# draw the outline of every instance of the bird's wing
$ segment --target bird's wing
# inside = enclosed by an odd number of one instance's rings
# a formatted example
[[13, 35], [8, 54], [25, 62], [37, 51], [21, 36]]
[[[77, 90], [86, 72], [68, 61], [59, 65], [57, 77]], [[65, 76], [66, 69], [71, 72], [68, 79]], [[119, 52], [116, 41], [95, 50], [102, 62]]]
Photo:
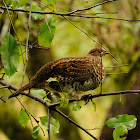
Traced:
[[96, 75], [94, 69], [93, 62], [89, 62], [88, 59], [84, 58], [69, 58], [71, 59], [67, 58], [68, 59], [64, 58], [65, 59], [60, 59], [60, 61], [59, 61], [52, 66], [53, 72], [54, 70], [54, 75], [51, 76], [56, 78], [61, 82], [65, 82], [80, 81], [78, 82], [88, 80], [89, 78], [97, 76]]

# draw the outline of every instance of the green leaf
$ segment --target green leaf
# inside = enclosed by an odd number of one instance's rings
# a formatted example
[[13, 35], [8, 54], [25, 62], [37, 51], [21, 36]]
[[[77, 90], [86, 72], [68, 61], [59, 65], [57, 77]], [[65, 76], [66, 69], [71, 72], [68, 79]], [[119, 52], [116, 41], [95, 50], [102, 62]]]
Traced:
[[75, 102], [72, 109], [73, 111], [77, 111], [81, 109], [81, 105], [78, 105], [77, 102]]
[[36, 126], [33, 128], [32, 137], [35, 139], [38, 137], [39, 131], [41, 127], [42, 126]]
[[18, 1], [16, 0], [12, 0], [12, 8], [16, 8], [18, 5]]
[[[32, 94], [40, 98], [44, 98], [45, 101], [47, 101], [47, 102], [51, 102], [51, 100], [47, 98], [46, 93], [43, 89], [37, 89], [37, 90], [33, 90], [31, 91]], [[46, 96], [46, 97], [45, 96]], [[45, 97], [45, 98], [44, 97]]]
[[11, 3], [12, 5], [12, 0], [6, 0], [5, 2], [8, 7]]
[[92, 104], [94, 108], [95, 113], [96, 111], [96, 105], [92, 100]]
[[59, 131], [60, 125], [58, 120], [57, 120], [52, 117], [50, 118], [50, 122], [51, 126], [50, 124], [52, 132], [55, 133], [59, 133]]
[[49, 5], [52, 10], [56, 9], [55, 8], [55, 5], [56, 1], [54, 0], [41, 0], [41, 2], [47, 5]]
[[67, 98], [66, 100], [64, 96], [62, 96], [60, 100], [60, 107], [66, 107], [68, 105], [69, 101]]
[[24, 109], [21, 108], [20, 112], [19, 113], [19, 122], [24, 128], [27, 124], [29, 119], [29, 117], [27, 113]]
[[137, 120], [135, 116], [134, 115], [130, 115], [124, 114], [123, 115], [119, 115], [106, 121], [106, 123], [105, 124], [109, 126], [111, 128], [115, 128], [119, 126], [123, 125], [129, 130], [134, 129], [136, 126], [136, 122]]
[[121, 125], [117, 127], [116, 127], [113, 132], [113, 136], [114, 140], [124, 140], [128, 137], [127, 136], [128, 131], [125, 125]]
[[7, 76], [8, 75], [10, 77], [16, 72], [19, 60], [20, 55], [18, 46], [16, 41], [13, 36], [9, 33], [7, 33], [7, 34], [3, 40], [1, 44], [0, 50], [1, 52], [1, 57], [4, 68], [4, 70]]
[[[55, 31], [55, 24], [52, 17], [50, 17], [45, 20], [48, 20], [44, 22], [41, 26], [41, 27], [38, 37], [38, 41], [40, 46], [49, 47], [54, 37]], [[47, 24], [48, 22], [48, 26]]]
[[21, 7], [28, 3], [28, 0], [20, 0], [18, 4], [18, 7]]
[[44, 117], [40, 117], [41, 124], [47, 127], [48, 123], [48, 116], [42, 116]]
[[[53, 133], [59, 133], [59, 130], [60, 126], [59, 121], [55, 119], [52, 117], [50, 119], [50, 128]], [[44, 117], [40, 117], [41, 123], [43, 125], [47, 127], [48, 123], [48, 116], [42, 116]]]

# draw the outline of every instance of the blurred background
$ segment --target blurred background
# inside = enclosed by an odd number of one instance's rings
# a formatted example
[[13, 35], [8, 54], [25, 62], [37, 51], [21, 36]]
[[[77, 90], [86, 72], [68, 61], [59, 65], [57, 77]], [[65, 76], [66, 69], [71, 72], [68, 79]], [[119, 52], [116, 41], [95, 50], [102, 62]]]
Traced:
[[[98, 42], [103, 44], [113, 55], [118, 61], [114, 60], [110, 55], [103, 57], [103, 63], [106, 67], [126, 64], [130, 65], [118, 68], [106, 68], [107, 73], [114, 73], [129, 72], [126, 74], [121, 74], [117, 75], [115, 74], [107, 75], [103, 83], [103, 93], [108, 92], [113, 92], [121, 90], [134, 89], [140, 89], [140, 77], [138, 77], [140, 73], [140, 22], [132, 22], [104, 19], [93, 19], [70, 17], [66, 17], [95, 40]], [[40, 28], [44, 20], [35, 18], [35, 14], [31, 21], [31, 26], [29, 44], [33, 44], [34, 47], [29, 49], [28, 73], [31, 78], [41, 66], [50, 61], [65, 57], [81, 57], [86, 56], [89, 51], [94, 48], [99, 47], [99, 45], [94, 42], [83, 33], [76, 28], [61, 16], [54, 16], [56, 26], [56, 30], [54, 38], [49, 48], [40, 47], [37, 41]], [[93, 100], [96, 104], [96, 113], [91, 102], [86, 105], [81, 101], [82, 108], [78, 111], [72, 111], [73, 102], [65, 108], [58, 108], [80, 125], [86, 129], [93, 129], [88, 131], [102, 140], [112, 140], [112, 133], [113, 129], [104, 126], [104, 122], [109, 118], [121, 114], [131, 114], [136, 116], [138, 120], [136, 128], [128, 133], [128, 140], [133, 140], [140, 139], [139, 129], [140, 131], [140, 97], [137, 95], [127, 95], [121, 95], [121, 102], [120, 100], [120, 96], [115, 96], [101, 97]], [[23, 128], [18, 121], [18, 116], [21, 106], [15, 98], [9, 100], [7, 99], [10, 94], [9, 90], [5, 89], [0, 89], [0, 94], [6, 102], [6, 104], [0, 100], [0, 140], [32, 140], [32, 128], [31, 123], [29, 120], [27, 127]], [[114, 14], [99, 14], [99, 16], [111, 18], [134, 19], [140, 19], [140, 0], [120, 0], [118, 1], [99, 6], [85, 12], [92, 13], [103, 13], [118, 12]], [[51, 133], [52, 140], [89, 140], [93, 139], [84, 132], [60, 116], [59, 114], [52, 112], [52, 116], [60, 121], [60, 132], [56, 134]], [[18, 37], [21, 44], [25, 44], [27, 35], [28, 19], [28, 14], [21, 12], [9, 12]], [[56, 0], [56, 11], [58, 12], [65, 13], [73, 10], [88, 7], [104, 0], [98, 0], [94, 1], [90, 0], [85, 1], [83, 0]], [[41, 104], [26, 97], [21, 97], [20, 99], [28, 111], [39, 120], [39, 117], [47, 115], [47, 109]], [[8, 17], [7, 12], [0, 9], [0, 42], [2, 40], [9, 30], [12, 35], [17, 39]], [[4, 76], [4, 80], [16, 86], [20, 87], [23, 73], [23, 62], [21, 57], [17, 72], [10, 79], [8, 76]], [[47, 11], [49, 8], [41, 4], [39, 0], [33, 0], [33, 5], [40, 7]], [[47, 140], [47, 132], [44, 126], [44, 130], [46, 134], [44, 138], [42, 131], [39, 134], [37, 140]], [[101, 87], [87, 93], [99, 94]], [[11, 6], [12, 0], [5, 0], [7, 5]], [[26, 74], [25, 83], [28, 82], [28, 78]], [[29, 6], [29, 4], [27, 4], [21, 8], [25, 8]], [[0, 6], [4, 6], [3, 2], [0, 2]], [[26, 46], [22, 46], [23, 52]], [[2, 65], [1, 63], [1, 72], [3, 72]], [[34, 127], [36, 124], [33, 119]]]

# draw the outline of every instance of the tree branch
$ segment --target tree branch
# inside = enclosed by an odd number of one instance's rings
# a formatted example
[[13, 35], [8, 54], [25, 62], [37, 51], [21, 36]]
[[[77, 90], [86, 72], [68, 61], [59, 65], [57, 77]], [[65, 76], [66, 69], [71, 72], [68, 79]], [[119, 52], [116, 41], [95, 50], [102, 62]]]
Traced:
[[[20, 92], [21, 95], [24, 95], [30, 98], [32, 98], [32, 99], [41, 103], [45, 106], [48, 107], [49, 111], [53, 110], [54, 111], [58, 113], [65, 118], [70, 122], [72, 123], [81, 129], [89, 135], [96, 140], [98, 140], [97, 138], [92, 135], [85, 129], [80, 126], [72, 120], [67, 116], [61, 112], [57, 109], [55, 107], [60, 105], [60, 102], [51, 104], [45, 101], [44, 100], [44, 99], [38, 97], [28, 93], [29, 92], [22, 91], [24, 92]], [[105, 93], [94, 95], [87, 95], [80, 100], [78, 100], [78, 101], [85, 100], [88, 96], [88, 99], [91, 99], [100, 97], [113, 95], [128, 94], [136, 94], [136, 93], [140, 94], [140, 90], [127, 90], [123, 91], [119, 91], [110, 93]], [[8, 86], [8, 89], [17, 90], [18, 88], [14, 86], [3, 80], [0, 80], [0, 84], [4, 86], [6, 86], [6, 89]], [[69, 103], [77, 101], [77, 100], [73, 99], [71, 99], [70, 98]], [[50, 133], [49, 130], [48, 133]]]
[[65, 118], [71, 123], [72, 123], [77, 126], [77, 127], [81, 129], [85, 132], [90, 136], [96, 140], [100, 140], [98, 139], [91, 134], [85, 129], [81, 127], [81, 126], [76, 123], [66, 115], [57, 109], [54, 109], [55, 113], [56, 112]]
[[[31, 13], [46, 14], [52, 14], [64, 16], [69, 16], [75, 13], [83, 11], [89, 10], [98, 6], [108, 3], [113, 2], [118, 0], [108, 0], [103, 2], [102, 2], [89, 7], [82, 9], [75, 10], [67, 13], [59, 13], [51, 11], [44, 12], [42, 11], [31, 11]], [[17, 9], [13, 9], [9, 7], [7, 7], [7, 8], [8, 10], [18, 12], [29, 12], [29, 10]], [[2, 6], [0, 6], [0, 8], [5, 10], [6, 8], [6, 7]]]

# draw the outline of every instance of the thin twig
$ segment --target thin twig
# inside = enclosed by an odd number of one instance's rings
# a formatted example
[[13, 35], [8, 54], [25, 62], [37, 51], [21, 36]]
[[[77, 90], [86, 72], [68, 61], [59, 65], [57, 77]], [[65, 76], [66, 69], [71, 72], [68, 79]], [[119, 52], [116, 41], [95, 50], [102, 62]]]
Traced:
[[[87, 8], [75, 10], [67, 13], [59, 13], [52, 11], [42, 12], [44, 11], [32, 11], [32, 13], [45, 14], [52, 14], [64, 16], [72, 16], [72, 14], [83, 11], [89, 10], [98, 6], [111, 2], [118, 1], [116, 0], [109, 0], [105, 1], [101, 3], [99, 3], [95, 5], [91, 6]], [[7, 7], [8, 9], [9, 10], [17, 12], [27, 12], [28, 14], [29, 10], [19, 9], [13, 9], [9, 7]], [[3, 6], [0, 6], [1, 9], [7, 9]]]
[[66, 115], [57, 109], [53, 109], [53, 110], [65, 118], [71, 123], [72, 123], [79, 128], [85, 132], [90, 136], [96, 140], [100, 140], [98, 139], [87, 131], [87, 130], [82, 127], [75, 122]]
[[119, 74], [127, 74], [129, 72], [123, 72], [119, 73], [105, 73], [108, 75]]
[[[99, 18], [104, 19], [117, 20], [131, 22], [136, 22], [140, 21], [140, 20], [127, 19], [115, 18], [102, 17], [98, 16], [83, 16], [83, 13], [78, 14], [80, 13], [73, 14], [65, 13], [59, 13], [51, 11], [46, 12], [40, 11], [31, 11], [31, 13], [44, 14], [52, 14], [62, 16], [70, 16], [75, 17], [90, 18]], [[29, 13], [30, 11], [29, 10], [17, 9], [13, 9], [9, 7], [7, 7], [8, 10], [18, 12], [22, 12]], [[0, 6], [1, 9], [6, 9], [6, 7], [2, 6]], [[96, 12], [95, 14], [97, 14]]]
[[91, 15], [104, 14], [117, 14], [119, 12], [102, 12], [100, 13], [76, 13], [76, 15]]
[[124, 21], [131, 22], [135, 22], [140, 21], [140, 20], [127, 19], [115, 18], [102, 17], [98, 16], [86, 16], [74, 14], [70, 16], [76, 17], [89, 18], [95, 18], [104, 19], [115, 20]]
[[[103, 67], [102, 60], [102, 56], [99, 57], [101, 57], [101, 89], [100, 94], [102, 94], [102, 72], [103, 68], [102, 67]], [[101, 45], [101, 47], [102, 47], [102, 46]], [[101, 55], [101, 54], [100, 53], [100, 55]]]
[[29, 18], [28, 24], [27, 33], [26, 46], [26, 59], [24, 69], [23, 76], [21, 84], [21, 88], [24, 81], [24, 78], [26, 71], [28, 59], [28, 44], [29, 38], [30, 28], [31, 16], [32, 4], [32, 0], [30, 0], [30, 5]]
[[7, 88], [9, 88], [9, 86], [4, 86], [0, 87], [0, 89]]
[[0, 98], [5, 104], [6, 102], [3, 98], [3, 96], [1, 96]]
[[50, 35], [52, 33], [47, 20], [45, 16], [44, 16], [46, 23], [50, 32]]
[[[30, 120], [32, 126], [33, 128], [33, 124], [31, 118], [32, 117], [38, 125], [39, 127], [39, 121], [28, 111], [19, 99], [17, 96], [16, 98], [21, 105], [23, 107], [27, 114]], [[41, 128], [42, 131], [45, 137], [45, 133], [43, 129]], [[11, 93], [13, 92], [9, 89]], [[31, 116], [31, 117], [30, 118], [30, 116]]]
[[92, 6], [82, 9], [75, 10], [71, 12], [70, 12], [66, 14], [71, 14], [83, 11], [89, 10], [98, 6], [111, 2], [118, 1], [116, 0], [108, 0], [103, 2], [102, 2]]
[[48, 140], [51, 140], [50, 133], [50, 123], [51, 111], [49, 107], [48, 109], [48, 130], [47, 128], [48, 134]]
[[140, 73], [136, 78], [134, 82], [132, 84], [130, 88], [130, 90], [131, 90], [136, 82], [140, 76]]
[[114, 68], [119, 67], [128, 66], [130, 64], [124, 64], [124, 65], [112, 66], [104, 67], [107, 68]]
[[96, 41], [91, 37], [84, 31], [77, 26], [67, 18], [65, 16], [61, 16], [63, 17], [68, 21], [79, 30], [85, 34], [87, 36], [94, 42], [98, 44], [98, 45], [102, 47], [108, 52], [109, 52], [110, 55], [117, 61], [117, 60], [105, 47], [101, 44]]

